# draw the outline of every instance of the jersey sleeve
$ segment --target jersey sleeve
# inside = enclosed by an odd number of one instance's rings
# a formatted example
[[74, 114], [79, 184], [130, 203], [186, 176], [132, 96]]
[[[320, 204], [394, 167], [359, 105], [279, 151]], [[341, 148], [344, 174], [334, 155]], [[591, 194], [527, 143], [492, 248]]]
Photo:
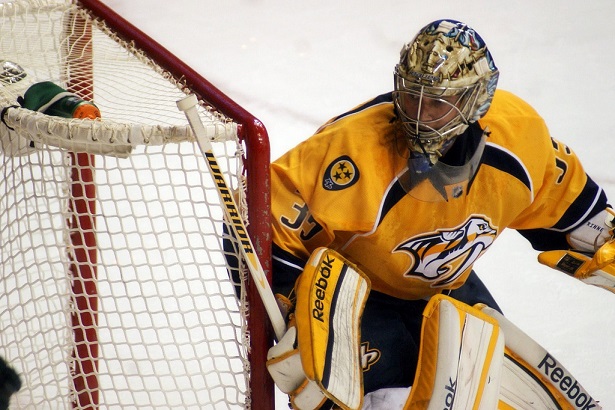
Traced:
[[297, 257], [307, 260], [311, 253], [311, 249], [321, 246], [327, 246], [332, 238], [326, 231], [326, 226], [314, 217], [307, 204], [313, 194], [316, 176], [319, 172], [317, 167], [309, 164], [319, 164], [320, 160], [313, 158], [305, 158], [301, 149], [295, 149], [271, 165], [273, 230], [273, 241], [282, 249]]
[[310, 164], [320, 162], [314, 158], [307, 160], [304, 155], [304, 151], [300, 145], [283, 156], [271, 165], [272, 219], [272, 237], [273, 247], [272, 251], [273, 287], [274, 292], [289, 295], [293, 287], [313, 249], [319, 246], [327, 246], [332, 236], [326, 232], [324, 225], [313, 216], [302, 193], [305, 192], [308, 199], [313, 188], [313, 180], [304, 177], [317, 171], [308, 169]]
[[277, 264], [274, 276], [297, 276], [297, 269], [289, 267], [299, 265], [298, 260], [306, 261], [317, 247], [326, 247], [336, 249], [344, 244], [352, 236], [368, 232], [373, 229], [379, 213], [381, 200], [394, 175], [405, 166], [406, 161], [394, 147], [396, 127], [390, 127], [394, 114], [390, 93], [365, 103], [323, 125], [317, 133], [289, 151], [271, 164], [272, 237]]
[[[507, 227], [517, 230], [530, 241], [533, 247], [538, 250], [561, 249], [569, 248], [566, 238], [567, 234], [604, 209], [607, 204], [607, 198], [600, 186], [587, 175], [578, 157], [569, 146], [551, 137], [549, 130], [542, 117], [527, 103], [511, 93], [498, 90], [491, 109], [486, 115], [484, 123], [492, 129], [496, 144], [504, 151], [508, 152], [507, 159], [518, 167], [515, 175], [522, 175], [529, 192], [528, 203], [523, 209], [515, 211]], [[501, 169], [506, 165], [498, 164]], [[496, 105], [496, 98], [500, 103]]]
[[[607, 198], [601, 187], [587, 175], [574, 151], [563, 143], [551, 138], [551, 146], [546, 148], [549, 152], [542, 177], [533, 202], [529, 209], [517, 218], [515, 225], [521, 234], [528, 239], [534, 248], [538, 250], [566, 249], [570, 247], [565, 235], [607, 207]], [[545, 228], [534, 228], [537, 222], [541, 223]]]

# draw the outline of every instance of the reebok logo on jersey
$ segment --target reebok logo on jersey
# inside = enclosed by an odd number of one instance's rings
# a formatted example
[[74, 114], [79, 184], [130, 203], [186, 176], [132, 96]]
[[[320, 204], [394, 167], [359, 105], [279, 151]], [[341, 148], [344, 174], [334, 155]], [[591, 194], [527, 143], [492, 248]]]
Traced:
[[393, 251], [410, 253], [412, 261], [410, 269], [406, 272], [404, 276], [413, 276], [432, 282], [431, 287], [443, 287], [449, 285], [473, 265], [477, 258], [494, 242], [498, 230], [491, 226], [490, 220], [484, 216], [472, 215], [460, 226], [450, 229], [440, 229], [433, 233], [418, 236], [410, 239], [396, 247]]
[[353, 185], [358, 181], [360, 174], [358, 169], [355, 164], [349, 156], [341, 156], [332, 162], [327, 168], [324, 175], [322, 185], [325, 190], [335, 191], [347, 188]]

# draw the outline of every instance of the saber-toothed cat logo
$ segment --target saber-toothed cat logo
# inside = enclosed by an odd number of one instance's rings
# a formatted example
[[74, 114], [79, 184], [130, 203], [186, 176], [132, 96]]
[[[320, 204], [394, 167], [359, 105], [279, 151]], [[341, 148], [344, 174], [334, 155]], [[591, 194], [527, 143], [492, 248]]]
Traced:
[[432, 287], [444, 287], [455, 281], [459, 276], [463, 274], [492, 243], [497, 235], [497, 229], [492, 227], [490, 219], [483, 216], [472, 215], [464, 223], [457, 227], [449, 229], [440, 229], [433, 233], [413, 237], [395, 248], [395, 252], [405, 252], [411, 255], [412, 261], [410, 269], [406, 272], [405, 276], [417, 277], [430, 282]]

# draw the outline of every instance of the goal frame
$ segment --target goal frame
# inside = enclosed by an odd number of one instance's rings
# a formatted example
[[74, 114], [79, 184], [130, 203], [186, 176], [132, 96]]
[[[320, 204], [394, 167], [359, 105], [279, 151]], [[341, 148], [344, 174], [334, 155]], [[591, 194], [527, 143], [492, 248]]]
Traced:
[[[239, 139], [245, 143], [246, 151], [244, 160], [247, 177], [247, 200], [249, 224], [248, 230], [267, 278], [271, 282], [271, 241], [269, 180], [270, 148], [267, 131], [263, 123], [226, 95], [171, 52], [107, 6], [97, 0], [77, 0], [77, 3], [99, 18], [123, 40], [131, 42], [176, 78], [182, 80], [198, 98], [209, 103], [222, 113], [237, 123]], [[249, 359], [251, 364], [250, 381], [250, 402], [258, 404], [258, 409], [269, 410], [275, 409], [274, 385], [266, 369], [265, 363], [268, 349], [273, 344], [273, 332], [263, 304], [252, 280], [247, 278], [247, 289], [250, 306], [248, 321], [248, 331], [250, 335]], [[77, 353], [82, 363], [90, 361], [95, 365], [95, 357], [85, 357], [90, 353], [86, 348], [86, 352]], [[86, 199], [76, 206], [89, 206], [96, 189], [90, 189]], [[75, 161], [89, 161], [89, 154], [76, 154]], [[82, 320], [91, 321], [90, 313], [84, 311]], [[79, 260], [74, 260], [74, 269], [79, 270]], [[84, 254], [80, 257], [91, 258], [96, 256]], [[92, 400], [91, 396], [82, 400]], [[85, 241], [96, 240], [84, 238]]]

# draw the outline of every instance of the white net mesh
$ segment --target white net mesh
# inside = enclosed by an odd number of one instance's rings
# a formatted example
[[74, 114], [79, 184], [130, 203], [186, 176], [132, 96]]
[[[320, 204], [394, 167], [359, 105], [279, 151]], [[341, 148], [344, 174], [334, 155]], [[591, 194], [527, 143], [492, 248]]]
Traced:
[[[20, 64], [27, 75], [21, 81], [0, 83], [0, 109], [18, 105], [18, 99], [32, 83], [48, 80], [94, 101], [102, 113], [102, 121], [54, 118], [20, 108], [6, 108], [0, 128], [0, 301], [0, 353], [20, 374], [24, 385], [12, 402], [16, 408], [67, 408], [89, 396], [103, 408], [244, 408], [250, 405], [245, 298], [237, 298], [223, 249], [223, 213], [215, 186], [176, 102], [189, 91], [141, 53], [119, 40], [102, 24], [69, 2], [21, 0], [0, 3], [0, 59]], [[204, 105], [199, 109], [212, 132], [214, 151], [230, 187], [238, 191], [240, 204], [244, 204], [242, 145], [238, 140], [234, 123]], [[73, 358], [78, 350], [89, 352], [84, 360]], [[94, 333], [81, 341], [74, 333]], [[89, 359], [98, 367], [88, 375]], [[76, 271], [86, 272], [86, 278], [79, 278]], [[91, 154], [72, 154], [68, 149]]]

